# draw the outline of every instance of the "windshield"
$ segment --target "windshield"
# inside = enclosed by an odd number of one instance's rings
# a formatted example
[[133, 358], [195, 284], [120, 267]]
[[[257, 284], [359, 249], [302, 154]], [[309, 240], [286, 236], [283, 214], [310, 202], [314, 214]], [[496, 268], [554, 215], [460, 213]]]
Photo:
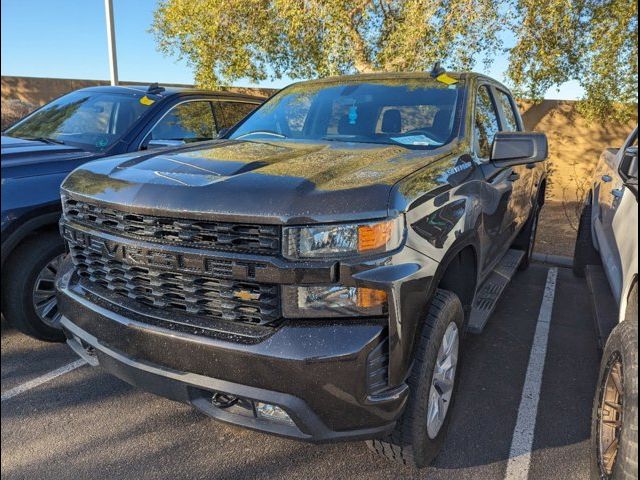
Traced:
[[269, 138], [312, 140], [325, 140], [402, 145], [412, 148], [436, 148], [449, 142], [454, 135], [456, 124], [456, 109], [462, 90], [461, 83], [448, 86], [434, 80], [424, 79], [404, 79], [384, 80], [379, 81], [297, 84], [280, 92], [258, 109], [230, 134], [228, 138], [251, 140]]
[[4, 132], [3, 135], [26, 139], [35, 139], [47, 142], [67, 144], [98, 152], [106, 150], [123, 136], [129, 129], [150, 107], [153, 101], [134, 93], [104, 93], [93, 91], [77, 91], [66, 95], [46, 105]]

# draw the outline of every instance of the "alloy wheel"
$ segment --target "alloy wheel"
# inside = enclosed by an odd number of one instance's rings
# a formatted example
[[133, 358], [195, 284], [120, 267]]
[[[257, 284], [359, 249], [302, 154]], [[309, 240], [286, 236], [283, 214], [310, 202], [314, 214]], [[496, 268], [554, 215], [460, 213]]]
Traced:
[[448, 326], [445, 332], [438, 352], [431, 383], [427, 408], [427, 433], [430, 439], [434, 439], [438, 434], [445, 420], [452, 398], [455, 381], [455, 377], [458, 360], [459, 346], [459, 333], [457, 325], [452, 321]]
[[622, 425], [623, 407], [623, 374], [621, 357], [617, 354], [610, 360], [606, 371], [600, 405], [598, 411], [598, 461], [602, 473], [608, 477], [613, 473], [618, 450], [621, 429]]
[[38, 274], [34, 283], [33, 292], [33, 305], [36, 313], [42, 322], [48, 326], [56, 329], [60, 329], [60, 323], [61, 315], [57, 307], [57, 302], [55, 288], [55, 278], [65, 254], [60, 254], [47, 263]]

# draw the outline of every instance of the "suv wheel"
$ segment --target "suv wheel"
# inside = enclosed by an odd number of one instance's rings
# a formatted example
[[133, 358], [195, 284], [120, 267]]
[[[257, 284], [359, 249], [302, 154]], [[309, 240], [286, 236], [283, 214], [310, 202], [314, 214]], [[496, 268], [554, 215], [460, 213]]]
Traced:
[[462, 305], [457, 296], [451, 292], [438, 289], [435, 294], [416, 349], [413, 366], [408, 381], [410, 392], [406, 407], [393, 432], [381, 439], [366, 441], [370, 450], [393, 461], [419, 468], [429, 465], [439, 452], [444, 441], [449, 422], [456, 389], [460, 358], [461, 334], [463, 330], [464, 315]]
[[591, 477], [595, 480], [623, 479], [638, 479], [638, 405], [637, 401], [638, 389], [638, 351], [637, 296], [635, 319], [627, 318], [614, 329], [606, 343], [598, 379], [598, 388], [594, 401], [592, 416], [591, 455]]
[[65, 255], [63, 242], [57, 232], [45, 232], [28, 239], [12, 252], [3, 276], [2, 310], [7, 321], [21, 332], [41, 340], [59, 342], [64, 341], [64, 335], [59, 325], [60, 317], [57, 307], [54, 282], [60, 264]]
[[574, 274], [581, 278], [585, 276], [585, 267], [588, 265], [599, 265], [601, 262], [600, 257], [593, 244], [592, 231], [592, 204], [587, 202], [584, 206], [580, 216], [578, 229], [574, 251], [573, 270]]

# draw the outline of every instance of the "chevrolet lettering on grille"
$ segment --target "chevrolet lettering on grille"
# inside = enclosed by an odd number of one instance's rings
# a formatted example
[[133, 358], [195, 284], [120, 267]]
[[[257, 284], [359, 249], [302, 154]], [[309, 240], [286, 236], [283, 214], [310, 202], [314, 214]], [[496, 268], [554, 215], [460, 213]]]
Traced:
[[265, 266], [254, 263], [240, 263], [236, 261], [227, 260], [201, 255], [188, 255], [121, 243], [84, 232], [63, 223], [61, 227], [63, 237], [72, 245], [81, 245], [105, 258], [109, 258], [124, 262], [128, 264], [147, 267], [158, 267], [167, 269], [192, 273], [214, 274], [218, 276], [222, 276], [239, 279], [256, 279], [256, 273]]

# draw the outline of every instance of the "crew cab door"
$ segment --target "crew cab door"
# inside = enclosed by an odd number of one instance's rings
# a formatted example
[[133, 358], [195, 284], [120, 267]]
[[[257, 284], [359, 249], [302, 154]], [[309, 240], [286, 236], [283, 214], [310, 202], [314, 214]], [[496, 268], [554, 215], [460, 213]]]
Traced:
[[[638, 133], [636, 129], [617, 153], [607, 150], [601, 155], [596, 171], [596, 184], [594, 189], [595, 217], [592, 222], [594, 231], [605, 271], [615, 298], [619, 301], [623, 286], [625, 269], [633, 262], [637, 247], [637, 161]], [[636, 181], [636, 192], [627, 182], [634, 177]]]
[[480, 239], [483, 245], [483, 259], [482, 263], [483, 271], [490, 270], [508, 249], [518, 230], [521, 200], [517, 182], [520, 178], [519, 167], [497, 168], [490, 162], [491, 150], [494, 137], [501, 129], [501, 122], [491, 85], [485, 84], [479, 86], [476, 92], [474, 112], [474, 152], [481, 165], [487, 182], [485, 196], [483, 222], [483, 232]]
[[[527, 221], [531, 212], [531, 208], [536, 196], [535, 186], [535, 181], [538, 174], [537, 168], [542, 168], [541, 166], [533, 163], [526, 165], [519, 165], [511, 167], [511, 172], [510, 177], [513, 190], [512, 195], [512, 207], [514, 208], [515, 220], [514, 228], [517, 234]], [[497, 87], [493, 87], [493, 91], [500, 116], [500, 124], [501, 132], [516, 132], [524, 130], [522, 121], [515, 102], [510, 93]]]

